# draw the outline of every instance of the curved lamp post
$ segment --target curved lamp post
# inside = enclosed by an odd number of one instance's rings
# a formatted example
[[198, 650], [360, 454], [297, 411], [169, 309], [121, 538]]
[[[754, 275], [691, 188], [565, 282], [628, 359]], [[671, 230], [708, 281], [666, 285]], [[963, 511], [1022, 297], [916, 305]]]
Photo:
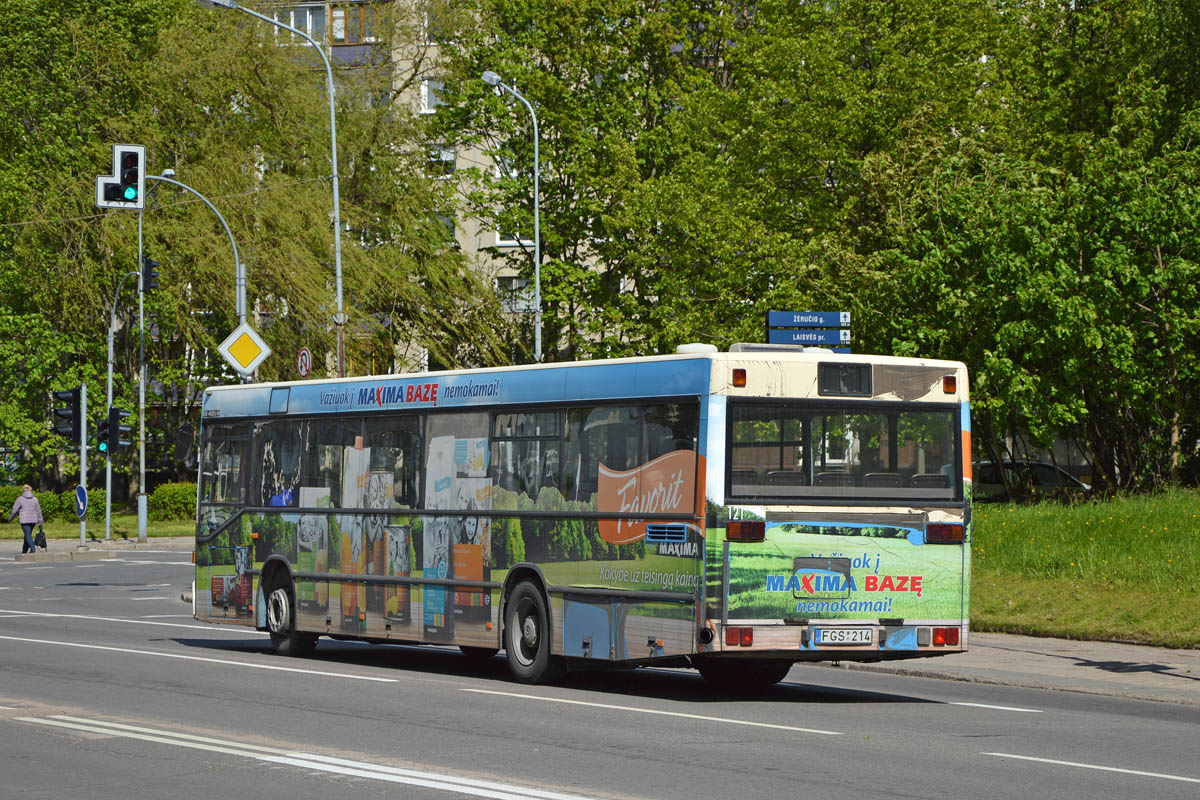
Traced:
[[535, 292], [535, 361], [540, 363], [542, 359], [542, 317], [540, 287], [540, 244], [539, 211], [539, 142], [537, 118], [532, 105], [514, 88], [504, 83], [497, 73], [489, 70], [483, 72], [482, 79], [486, 84], [499, 88], [511, 94], [525, 105], [531, 115], [533, 126], [534, 158], [533, 208], [534, 216], [534, 232]]
[[322, 59], [326, 71], [331, 131], [332, 155], [332, 181], [335, 242], [336, 313], [333, 320], [337, 331], [337, 361], [338, 377], [345, 377], [345, 354], [344, 331], [346, 316], [343, 312], [343, 294], [341, 252], [341, 234], [335, 105], [335, 90], [331, 66], [322, 46], [304, 32], [238, 4], [233, 0], [196, 0], [205, 7], [220, 7], [238, 10], [297, 35], [301, 37], [314, 47]]

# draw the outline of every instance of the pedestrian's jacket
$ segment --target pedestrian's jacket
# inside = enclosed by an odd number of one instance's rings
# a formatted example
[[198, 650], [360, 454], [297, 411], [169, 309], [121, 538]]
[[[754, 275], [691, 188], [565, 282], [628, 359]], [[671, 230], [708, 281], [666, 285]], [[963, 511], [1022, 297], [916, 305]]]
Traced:
[[15, 501], [9, 521], [19, 517], [19, 523], [36, 523], [40, 524], [44, 522], [42, 511], [39, 502], [31, 491], [26, 491]]

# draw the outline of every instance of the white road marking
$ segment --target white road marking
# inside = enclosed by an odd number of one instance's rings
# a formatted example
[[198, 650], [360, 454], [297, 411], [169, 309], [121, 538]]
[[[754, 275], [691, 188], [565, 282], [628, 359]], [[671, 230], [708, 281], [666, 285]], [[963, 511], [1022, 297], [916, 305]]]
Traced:
[[590, 800], [582, 796], [436, 772], [401, 768], [254, 745], [241, 744], [195, 735], [56, 714], [49, 718], [19, 717], [15, 719], [36, 724], [122, 737], [250, 758], [307, 769], [347, 775], [503, 800]]
[[397, 679], [295, 668], [231, 660], [152, 651], [68, 642], [8, 636], [0, 636], [0, 640], [61, 646], [137, 655], [141, 655], [267, 670], [377, 682], [399, 683]]
[[460, 691], [483, 694], [599, 708], [605, 709], [684, 718], [730, 724], [833, 736], [842, 734], [841, 732], [727, 718], [678, 712], [633, 707], [515, 693], [469, 688], [460, 688]]
[[[209, 631], [215, 633], [239, 633], [256, 636], [267, 636], [267, 633], [246, 628], [242, 626], [224, 626], [220, 628], [215, 628], [210, 625], [153, 622], [143, 619], [112, 618], [95, 616], [58, 614], [43, 612], [31, 612], [16, 610], [0, 609], [0, 614], [37, 617], [74, 619], [172, 627]], [[190, 619], [190, 615], [180, 615]]]
[[991, 756], [1050, 764], [1141, 776], [1159, 778], [1184, 782], [1200, 783], [1200, 778], [1189, 777], [1091, 764], [1003, 753], [989, 753], [980, 754]]
[[169, 600], [173, 598], [166, 596], [153, 596], [149, 597], [131, 597], [126, 599], [132, 601], [154, 601]]
[[1035, 709], [995, 705], [966, 702], [946, 702], [950, 705], [962, 706], [1005, 711], [1029, 713], [1045, 713], [1040, 709]]

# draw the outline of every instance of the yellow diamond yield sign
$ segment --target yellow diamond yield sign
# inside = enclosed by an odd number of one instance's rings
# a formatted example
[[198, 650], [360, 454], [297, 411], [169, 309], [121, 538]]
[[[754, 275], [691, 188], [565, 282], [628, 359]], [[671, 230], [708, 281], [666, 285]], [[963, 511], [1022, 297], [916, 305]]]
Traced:
[[270, 348], [253, 329], [247, 323], [243, 323], [228, 336], [218, 349], [221, 354], [239, 374], [246, 376], [251, 374], [272, 352]]

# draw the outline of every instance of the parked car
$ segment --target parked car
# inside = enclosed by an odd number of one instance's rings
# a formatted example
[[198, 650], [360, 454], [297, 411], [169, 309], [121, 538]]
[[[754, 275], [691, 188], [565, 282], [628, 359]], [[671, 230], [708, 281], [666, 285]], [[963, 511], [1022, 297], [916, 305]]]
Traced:
[[[1018, 497], [1025, 489], [1034, 497], [1064, 492], [1069, 493], [1086, 494], [1090, 492], [1091, 486], [1062, 469], [1048, 462], [1028, 460], [1003, 461], [1003, 467], [1007, 473], [1008, 483]], [[973, 499], [980, 502], [1003, 501], [1010, 499], [999, 470], [999, 465], [991, 461], [973, 463]]]

